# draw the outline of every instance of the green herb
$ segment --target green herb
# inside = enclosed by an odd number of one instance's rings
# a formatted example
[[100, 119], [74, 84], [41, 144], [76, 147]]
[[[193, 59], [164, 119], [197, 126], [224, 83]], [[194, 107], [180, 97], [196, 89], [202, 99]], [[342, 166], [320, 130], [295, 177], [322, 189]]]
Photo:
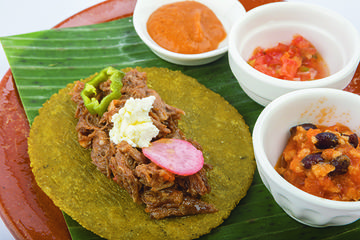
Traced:
[[309, 68], [304, 66], [300, 66], [299, 71], [302, 72], [308, 72], [309, 70]]

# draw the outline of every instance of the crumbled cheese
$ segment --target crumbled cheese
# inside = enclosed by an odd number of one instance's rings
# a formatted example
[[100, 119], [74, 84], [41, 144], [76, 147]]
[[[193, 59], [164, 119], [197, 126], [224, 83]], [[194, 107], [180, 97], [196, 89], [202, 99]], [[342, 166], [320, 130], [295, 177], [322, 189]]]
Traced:
[[155, 96], [151, 96], [141, 99], [136, 99], [132, 98], [128, 99], [123, 107], [119, 111], [119, 112], [113, 115], [111, 120], [114, 125], [109, 133], [111, 141], [117, 144], [124, 140], [128, 142], [131, 146], [140, 148], [149, 146], [152, 139], [158, 135], [159, 131], [153, 123], [149, 114], [150, 111], [155, 100]]

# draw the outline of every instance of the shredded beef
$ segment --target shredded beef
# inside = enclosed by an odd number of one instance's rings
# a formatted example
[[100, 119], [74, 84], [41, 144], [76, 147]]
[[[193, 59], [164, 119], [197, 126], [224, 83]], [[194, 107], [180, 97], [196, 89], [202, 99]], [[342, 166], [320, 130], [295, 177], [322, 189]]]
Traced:
[[111, 171], [109, 167], [110, 160], [113, 155], [115, 150], [113, 145], [110, 141], [107, 135], [104, 131], [98, 130], [96, 130], [93, 134], [93, 136], [91, 156], [93, 162], [102, 173], [109, 177], [111, 176]]
[[[85, 83], [78, 80], [71, 93], [72, 99], [77, 105], [75, 117], [79, 120], [76, 127], [79, 142], [82, 147], [91, 149], [92, 162], [103, 174], [112, 179], [129, 193], [134, 202], [147, 205], [145, 211], [149, 213], [152, 218], [159, 219], [175, 216], [182, 216], [216, 212], [217, 210], [214, 206], [201, 200], [201, 196], [210, 193], [211, 189], [206, 176], [207, 172], [211, 167], [207, 164], [196, 174], [188, 176], [179, 176], [159, 167], [144, 156], [141, 150], [133, 147], [125, 141], [115, 144], [110, 141], [109, 132], [112, 127], [111, 119], [113, 115], [119, 111], [130, 97], [137, 98], [144, 98], [150, 96], [155, 96], [153, 107], [149, 114], [155, 126], [159, 129], [159, 133], [153, 140], [164, 138], [173, 138], [186, 140], [193, 144], [197, 149], [202, 150], [201, 146], [195, 141], [186, 138], [182, 131], [178, 127], [178, 121], [184, 113], [182, 110], [166, 104], [154, 90], [148, 88], [146, 82], [146, 73], [130, 70], [123, 79], [122, 95], [120, 99], [113, 100], [102, 117], [90, 114], [86, 108], [80, 95]], [[100, 100], [112, 91], [109, 87], [111, 82], [108, 80], [98, 86], [96, 98]]]
[[141, 195], [140, 197], [142, 186], [137, 177], [135, 176], [134, 172], [129, 165], [128, 156], [120, 154], [118, 151], [115, 157], [111, 158], [110, 164], [110, 168], [112, 171], [114, 176], [113, 180], [127, 191], [131, 196], [136, 203], [141, 203]]
[[157, 191], [168, 188], [173, 186], [175, 182], [175, 174], [169, 172], [153, 163], [148, 163], [150, 164], [142, 164], [136, 167], [135, 172], [138, 177], [140, 181], [143, 185], [151, 188], [151, 191]]
[[211, 213], [217, 210], [210, 204], [193, 197], [185, 195], [184, 193], [178, 190], [172, 189], [166, 189], [159, 191], [146, 191], [143, 195], [143, 201], [147, 206], [145, 211], [149, 213], [152, 218], [159, 219], [164, 218], [170, 216], [182, 216], [198, 214], [203, 213]]
[[200, 171], [195, 174], [185, 177], [180, 177], [178, 178], [178, 182], [182, 189], [186, 192], [195, 197], [205, 195], [205, 194], [210, 193], [211, 189], [209, 184], [208, 184], [206, 175], [206, 171], [203, 167]]

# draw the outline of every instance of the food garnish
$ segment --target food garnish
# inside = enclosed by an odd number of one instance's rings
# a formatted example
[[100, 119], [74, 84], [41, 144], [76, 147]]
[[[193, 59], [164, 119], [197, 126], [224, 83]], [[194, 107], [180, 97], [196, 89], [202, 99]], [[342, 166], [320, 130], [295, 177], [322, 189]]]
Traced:
[[279, 43], [275, 47], [264, 49], [261, 47], [257, 47], [254, 51], [252, 56], [248, 59], [248, 63], [253, 67], [259, 71], [273, 77], [286, 80], [301, 81], [313, 80], [323, 78], [329, 76], [329, 70], [323, 58], [314, 46], [306, 39], [300, 35], [295, 35], [290, 44]]
[[148, 147], [142, 149], [144, 155], [157, 165], [171, 172], [179, 175], [186, 176], [194, 174], [201, 170], [204, 164], [204, 160], [202, 152], [194, 147], [193, 145], [186, 141], [178, 139], [169, 139], [163, 138], [154, 142]]
[[[109, 68], [104, 69], [96, 76], [90, 81], [86, 83], [84, 88], [81, 93], [81, 96], [83, 100], [84, 104], [88, 111], [92, 114], [98, 114], [100, 117], [106, 110], [111, 101], [120, 97], [121, 95], [120, 90], [122, 86], [121, 78], [122, 80], [124, 73], [112, 67], [107, 67]], [[110, 89], [111, 92], [105, 96], [100, 96], [97, 90], [100, 84], [108, 80], [109, 79], [111, 80]]]
[[144, 148], [142, 147], [147, 147], [150, 145], [150, 141], [158, 135], [159, 130], [153, 123], [149, 113], [155, 100], [155, 96], [151, 96], [140, 99], [138, 98], [135, 99], [131, 97], [128, 99], [123, 107], [119, 109], [118, 113], [116, 113], [112, 116], [111, 121], [113, 124], [113, 128], [109, 130], [110, 139], [113, 143], [118, 144], [122, 142], [120, 141], [125, 141], [133, 147]]

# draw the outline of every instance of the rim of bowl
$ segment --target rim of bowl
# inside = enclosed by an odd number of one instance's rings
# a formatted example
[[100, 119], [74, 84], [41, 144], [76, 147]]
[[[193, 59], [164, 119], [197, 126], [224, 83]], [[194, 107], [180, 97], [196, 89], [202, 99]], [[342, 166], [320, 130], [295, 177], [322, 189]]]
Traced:
[[[325, 87], [336, 82], [340, 79], [344, 79], [349, 73], [354, 72], [359, 64], [360, 56], [360, 34], [353, 24], [343, 16], [334, 11], [324, 7], [310, 3], [298, 2], [276, 2], [259, 6], [247, 12], [244, 17], [235, 22], [230, 33], [229, 40], [229, 50], [237, 63], [247, 70], [249, 74], [262, 82], [269, 82], [273, 85], [281, 87], [286, 87], [292, 89], [316, 87]], [[356, 38], [355, 42], [359, 42], [353, 52], [354, 52], [349, 61], [338, 71], [332, 74], [327, 77], [310, 81], [292, 81], [280, 79], [267, 75], [251, 67], [239, 53], [237, 45], [238, 40], [235, 33], [237, 32], [239, 27], [250, 17], [258, 15], [262, 13], [262, 11], [269, 11], [274, 8], [278, 8], [283, 6], [284, 8], [293, 7], [295, 10], [301, 8], [310, 8], [320, 14], [328, 15], [334, 18], [336, 18], [347, 24], [353, 33], [353, 37]]]
[[[173, 52], [164, 48], [163, 48], [157, 44], [149, 37], [143, 32], [141, 27], [139, 26], [143, 23], [140, 23], [137, 19], [139, 8], [136, 7], [138, 6], [136, 3], [133, 16], [133, 21], [135, 30], [144, 43], [150, 47], [152, 49], [157, 52], [172, 58], [177, 59], [191, 60], [208, 58], [223, 54], [227, 52], [229, 47], [229, 42], [231, 30], [235, 23], [234, 21], [233, 25], [227, 34], [228, 40], [228, 44], [224, 46], [207, 52], [195, 54], [186, 54]], [[235, 2], [238, 2], [238, 6], [241, 10], [243, 13], [242, 17], [245, 15], [246, 11], [243, 5], [238, 1]], [[159, 6], [159, 7], [169, 3], [165, 1], [164, 3]], [[178, 1], [173, 1], [176, 2], [180, 2], [185, 0], [176, 0]], [[200, 1], [196, 1], [205, 5], [207, 5]], [[146, 23], [147, 22], [147, 18], [145, 22]]]
[[314, 89], [304, 89], [298, 90], [282, 95], [267, 105], [261, 113], [255, 124], [253, 132], [253, 142], [255, 154], [259, 157], [256, 160], [257, 164], [261, 165], [265, 175], [270, 176], [277, 185], [284, 190], [290, 192], [299, 199], [303, 199], [314, 204], [339, 210], [360, 210], [360, 201], [338, 201], [319, 197], [306, 192], [298, 188], [290, 183], [279, 174], [271, 164], [264, 150], [261, 138], [261, 132], [263, 132], [264, 125], [263, 122], [274, 108], [277, 108], [279, 104], [283, 104], [291, 99], [306, 98], [312, 97], [314, 92], [319, 95], [324, 94], [330, 96], [334, 94], [341, 95], [342, 98], [348, 98], [359, 101], [360, 97], [359, 95], [337, 89], [325, 88], [318, 88]]

